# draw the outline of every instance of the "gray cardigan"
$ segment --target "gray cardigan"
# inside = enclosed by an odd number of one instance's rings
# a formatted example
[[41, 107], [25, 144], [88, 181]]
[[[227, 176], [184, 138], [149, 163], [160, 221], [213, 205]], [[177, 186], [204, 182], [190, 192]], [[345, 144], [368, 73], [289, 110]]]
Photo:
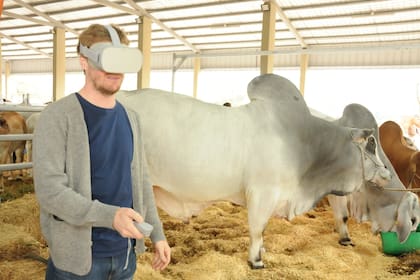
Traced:
[[[92, 227], [103, 227], [112, 228], [113, 220], [118, 207], [91, 200], [90, 161], [88, 134], [82, 109], [75, 94], [71, 94], [49, 105], [41, 114], [34, 131], [33, 148], [33, 169], [35, 189], [35, 193], [40, 206], [40, 220], [42, 232], [48, 244], [50, 256], [57, 268], [79, 275], [85, 275], [90, 271], [92, 262], [91, 249], [91, 233]], [[131, 166], [133, 193], [133, 206], [154, 228], [150, 238], [154, 243], [165, 239], [162, 226], [155, 203], [151, 184], [148, 177], [147, 168], [141, 136], [139, 117], [134, 111], [125, 107], [129, 118], [133, 134], [134, 152]], [[137, 240], [137, 253], [144, 252], [144, 240]]]

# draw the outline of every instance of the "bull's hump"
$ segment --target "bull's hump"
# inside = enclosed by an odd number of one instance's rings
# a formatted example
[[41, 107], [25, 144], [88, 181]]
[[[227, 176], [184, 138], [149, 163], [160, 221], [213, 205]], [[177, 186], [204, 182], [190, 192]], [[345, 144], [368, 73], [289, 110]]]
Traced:
[[252, 80], [248, 85], [248, 95], [251, 101], [256, 100], [260, 100], [267, 101], [271, 103], [280, 104], [309, 114], [309, 110], [305, 102], [303, 97], [299, 91], [292, 82], [285, 78], [274, 74], [265, 74], [257, 77]]

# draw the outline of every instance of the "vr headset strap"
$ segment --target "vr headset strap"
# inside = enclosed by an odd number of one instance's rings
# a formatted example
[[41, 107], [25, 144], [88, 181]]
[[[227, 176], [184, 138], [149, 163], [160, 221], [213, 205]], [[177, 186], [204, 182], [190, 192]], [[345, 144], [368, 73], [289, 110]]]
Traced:
[[112, 44], [115, 46], [120, 46], [121, 44], [119, 37], [115, 29], [110, 25], [105, 25], [106, 30], [107, 29], [112, 41]]
[[[99, 60], [99, 54], [87, 47], [83, 45], [80, 45], [80, 52], [87, 57], [93, 61], [97, 62], [98, 64]], [[113, 46], [121, 46], [121, 43], [118, 35], [115, 29], [110, 25], [105, 25], [104, 27], [106, 28], [111, 38]]]

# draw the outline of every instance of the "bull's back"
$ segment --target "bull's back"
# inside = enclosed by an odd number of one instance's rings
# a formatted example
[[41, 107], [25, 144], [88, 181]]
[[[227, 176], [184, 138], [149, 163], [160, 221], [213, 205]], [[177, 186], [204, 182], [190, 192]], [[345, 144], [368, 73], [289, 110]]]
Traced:
[[[280, 146], [274, 136], [266, 137], [273, 131], [266, 131], [264, 123], [257, 120], [264, 120], [263, 112], [258, 113], [254, 107], [244, 106], [231, 108], [202, 102], [187, 96], [148, 89], [137, 92], [123, 92], [123, 96], [119, 95], [119, 100], [126, 105], [139, 113], [146, 149], [146, 154], [153, 183], [175, 193], [182, 191], [183, 195], [196, 199], [203, 197], [207, 200], [224, 198], [240, 192], [253, 173], [268, 172], [269, 167], [256, 158], [264, 158], [268, 161], [276, 161], [271, 145]], [[276, 152], [282, 153], [280, 147]], [[199, 185], [200, 193], [196, 192]]]
[[[176, 194], [179, 190], [184, 194], [194, 196], [198, 185], [202, 191], [201, 195], [207, 198], [217, 199], [239, 190], [232, 189], [232, 185], [240, 189], [244, 164], [248, 157], [247, 141], [250, 139], [244, 134], [251, 132], [250, 122], [246, 118], [241, 109], [207, 104], [184, 96], [153, 90], [143, 90], [139, 93], [131, 93], [119, 98], [121, 102], [138, 112], [140, 116], [148, 164], [152, 182]], [[236, 111], [233, 115], [231, 111]]]

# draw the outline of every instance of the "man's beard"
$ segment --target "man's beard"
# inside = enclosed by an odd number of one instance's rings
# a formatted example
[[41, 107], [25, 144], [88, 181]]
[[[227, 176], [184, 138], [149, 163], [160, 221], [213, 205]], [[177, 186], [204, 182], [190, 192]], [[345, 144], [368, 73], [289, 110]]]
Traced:
[[120, 87], [119, 87], [115, 90], [110, 90], [103, 87], [97, 87], [98, 91], [99, 91], [103, 94], [109, 96], [113, 95], [117, 92], [119, 91]]
[[121, 86], [121, 84], [119, 85], [117, 89], [113, 90], [110, 89], [103, 86], [99, 86], [95, 81], [94, 84], [94, 85], [96, 89], [104, 95], [109, 96], [113, 95], [117, 92], [118, 92]]

